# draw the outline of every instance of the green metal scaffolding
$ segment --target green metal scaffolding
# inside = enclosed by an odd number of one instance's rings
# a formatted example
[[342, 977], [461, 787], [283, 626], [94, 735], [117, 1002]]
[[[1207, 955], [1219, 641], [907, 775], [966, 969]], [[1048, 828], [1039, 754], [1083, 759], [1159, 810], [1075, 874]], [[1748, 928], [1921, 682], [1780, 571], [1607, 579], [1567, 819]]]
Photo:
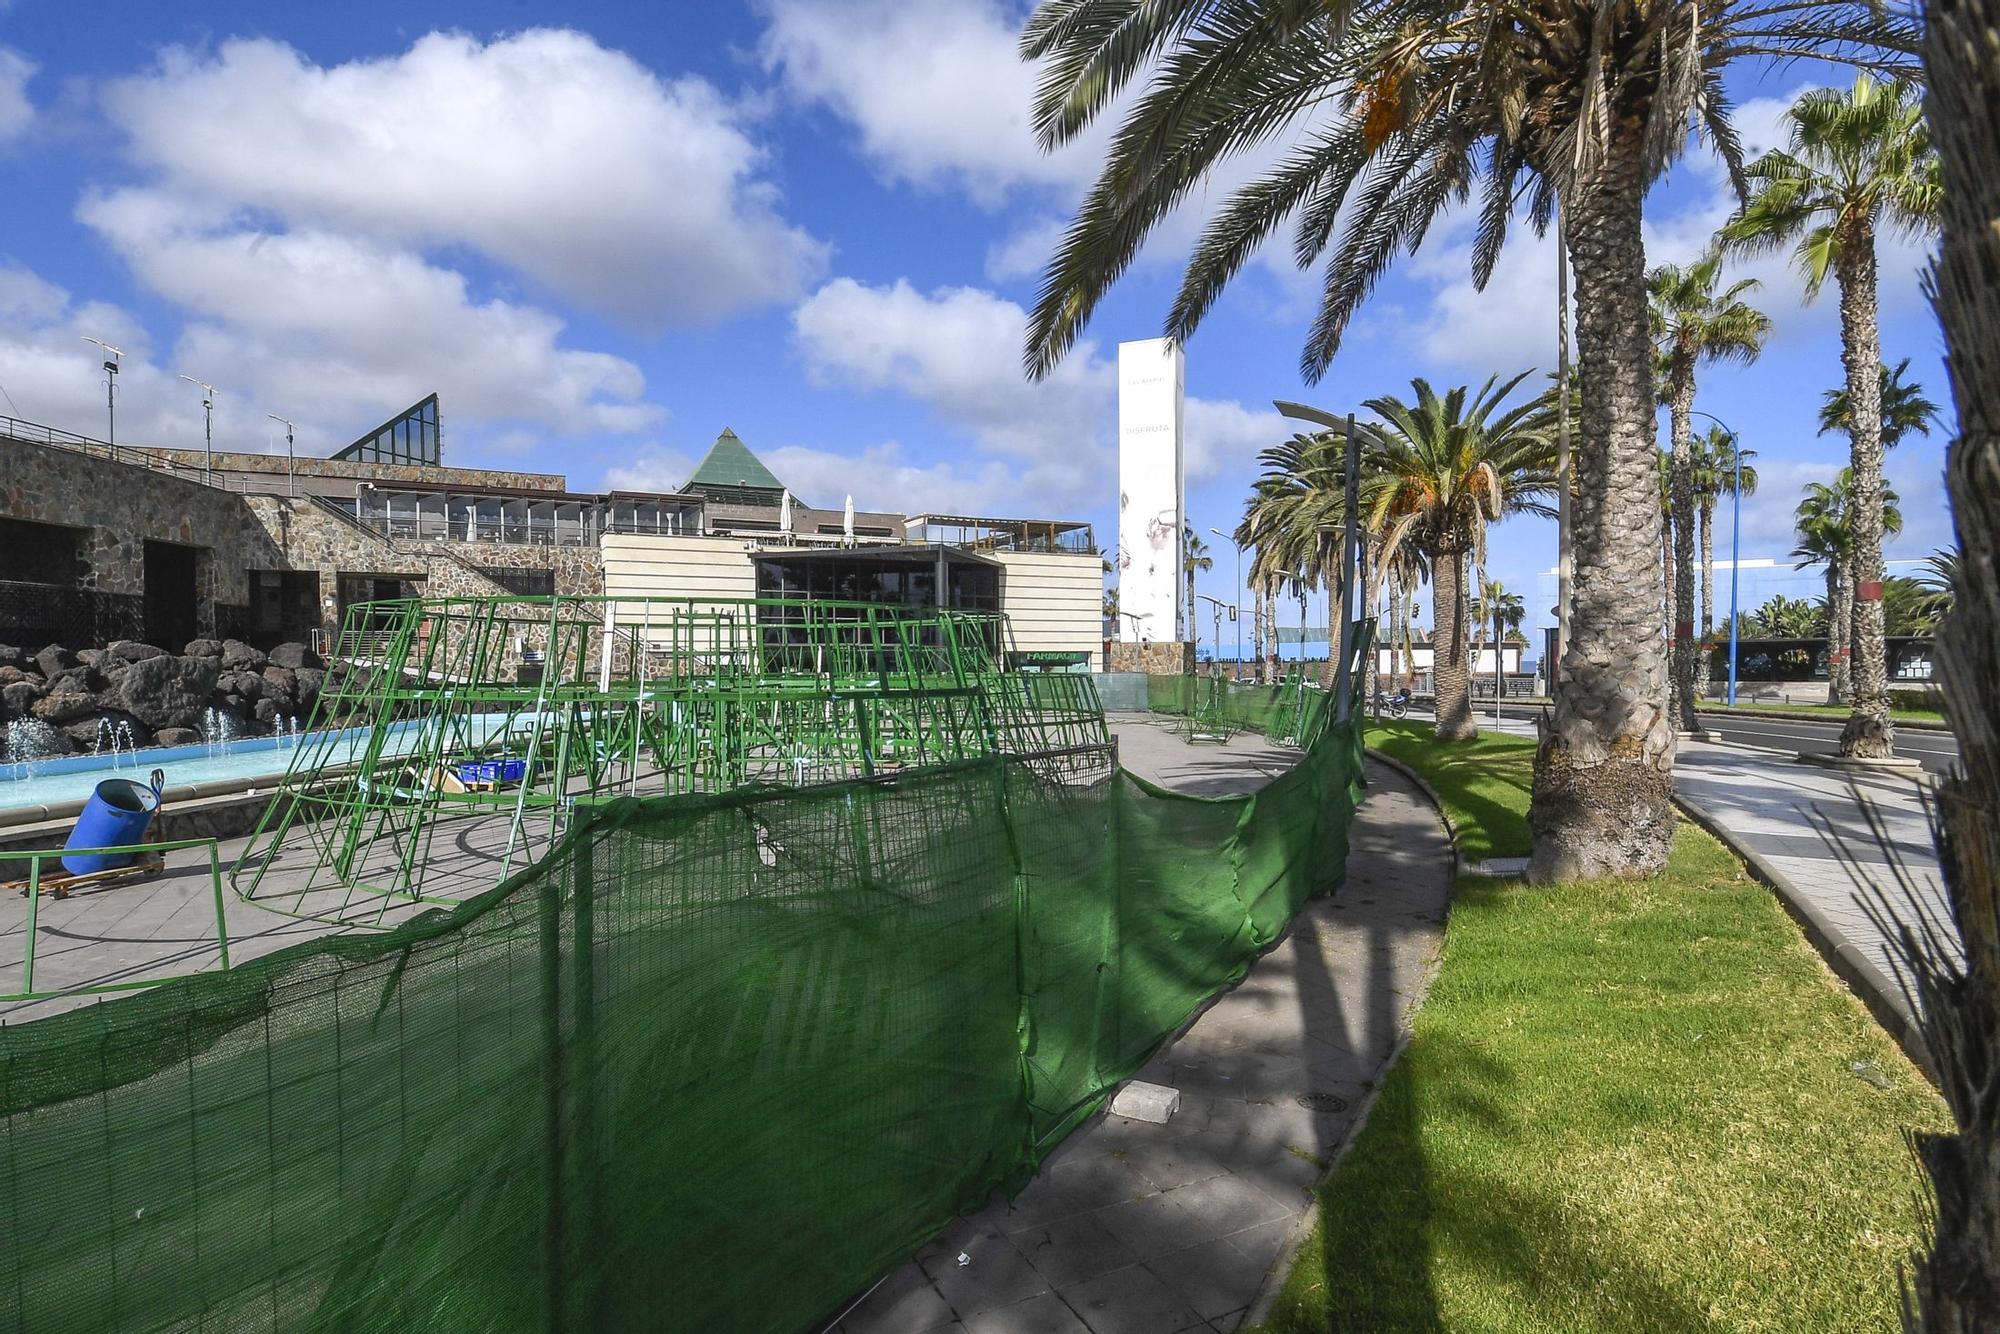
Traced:
[[669, 600], [593, 597], [413, 599], [357, 604], [349, 609], [308, 737], [230, 878], [237, 893], [281, 913], [376, 926], [400, 906], [459, 903], [536, 861], [561, 835], [575, 806], [627, 797], [724, 792], [752, 785], [803, 786], [896, 775], [996, 754], [1019, 756], [1065, 784], [1103, 781], [1114, 767], [1110, 739], [1090, 676], [1008, 670], [1009, 628], [1002, 614], [813, 599]]

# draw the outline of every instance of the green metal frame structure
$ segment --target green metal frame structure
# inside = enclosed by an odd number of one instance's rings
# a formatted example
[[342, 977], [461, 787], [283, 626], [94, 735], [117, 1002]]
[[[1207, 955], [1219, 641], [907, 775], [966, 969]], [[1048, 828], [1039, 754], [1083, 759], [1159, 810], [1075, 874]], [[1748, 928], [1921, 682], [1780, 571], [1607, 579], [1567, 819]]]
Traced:
[[555, 845], [576, 805], [632, 796], [720, 793], [751, 785], [805, 786], [894, 775], [999, 753], [1021, 757], [1067, 784], [1102, 781], [1115, 763], [1101, 707], [1088, 675], [1008, 671], [1008, 622], [998, 613], [817, 600], [668, 600], [595, 597], [404, 599], [350, 606], [310, 734], [229, 879], [237, 894], [282, 913], [375, 926], [401, 906], [458, 903], [501, 882]]

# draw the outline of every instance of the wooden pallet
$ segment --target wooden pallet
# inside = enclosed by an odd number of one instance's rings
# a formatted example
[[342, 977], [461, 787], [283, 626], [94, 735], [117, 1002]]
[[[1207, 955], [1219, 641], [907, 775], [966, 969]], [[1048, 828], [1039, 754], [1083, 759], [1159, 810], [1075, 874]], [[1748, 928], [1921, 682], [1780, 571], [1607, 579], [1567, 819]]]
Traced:
[[[131, 864], [80, 875], [71, 873], [64, 868], [59, 860], [53, 861], [40, 877], [39, 888], [43, 894], [52, 894], [57, 900], [66, 899], [73, 890], [109, 885], [123, 880], [140, 878], [156, 874], [165, 868], [164, 854], [139, 854]], [[12, 890], [26, 897], [31, 882], [25, 877], [0, 884], [0, 889]]]

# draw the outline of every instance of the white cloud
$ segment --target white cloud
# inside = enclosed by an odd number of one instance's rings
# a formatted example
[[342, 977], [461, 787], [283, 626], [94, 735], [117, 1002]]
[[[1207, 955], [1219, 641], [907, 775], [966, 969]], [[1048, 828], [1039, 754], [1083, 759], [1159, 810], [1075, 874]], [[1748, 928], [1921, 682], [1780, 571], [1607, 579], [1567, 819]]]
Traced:
[[25, 132], [34, 119], [35, 110], [26, 93], [26, 84], [38, 68], [36, 64], [12, 49], [0, 47], [0, 144]]
[[998, 283], [1039, 276], [1063, 239], [1069, 224], [1062, 218], [1043, 218], [1005, 236], [988, 247], [984, 271], [989, 280]]
[[[822, 384], [896, 392], [923, 404], [946, 424], [966, 434], [990, 457], [966, 461], [957, 471], [909, 478], [911, 488], [949, 483], [1004, 488], [1005, 509], [1050, 509], [1103, 503], [1113, 492], [1116, 366], [1092, 341], [1081, 341], [1048, 378], [1037, 384], [1023, 374], [1020, 358], [1026, 315], [1020, 306], [983, 289], [960, 287], [921, 293], [904, 281], [876, 288], [842, 277], [821, 288], [794, 312], [794, 332], [811, 378]], [[1249, 410], [1236, 403], [1189, 397], [1186, 406], [1186, 466], [1190, 485], [1215, 476], [1289, 433], [1275, 413]], [[986, 470], [992, 462], [1005, 465], [1005, 474]]]
[[681, 452], [658, 444], [646, 444], [630, 449], [626, 462], [608, 469], [602, 485], [609, 490], [673, 492], [686, 482], [697, 465], [696, 460]]
[[970, 513], [1011, 517], [1023, 506], [1011, 469], [995, 461], [961, 463], [951, 460], [927, 464], [909, 459], [900, 443], [892, 441], [864, 449], [858, 457], [794, 444], [769, 451], [765, 457], [772, 470], [805, 502], [823, 508], [838, 509], [848, 494], [855, 494], [857, 506], [907, 513]]
[[279, 41], [237, 39], [210, 56], [169, 49], [156, 71], [110, 85], [104, 105], [129, 138], [129, 154], [173, 193], [258, 210], [298, 230], [336, 232], [403, 247], [466, 246], [573, 301], [647, 325], [706, 320], [793, 297], [824, 268], [825, 246], [781, 218], [775, 187], [758, 175], [765, 156], [734, 107], [701, 78], [661, 79], [632, 59], [576, 32], [538, 29], [483, 44], [464, 35], [430, 33], [400, 55], [321, 68]]
[[767, 23], [759, 53], [793, 99], [833, 111], [858, 131], [860, 151], [887, 179], [926, 188], [955, 187], [989, 207], [1020, 187], [1055, 187], [1068, 194], [1081, 188], [1098, 168], [1097, 135], [1050, 155], [1039, 150], [1029, 120], [1036, 71], [1018, 56], [1018, 35], [1026, 14], [1020, 5], [995, 0], [764, 0]]
[[27, 420], [102, 439], [108, 431], [104, 355], [83, 338], [96, 337], [124, 351], [119, 377], [117, 439], [127, 443], [199, 443], [201, 428], [198, 400], [175, 391], [182, 388], [173, 373], [154, 364], [149, 337], [133, 316], [115, 306], [74, 300], [69, 292], [24, 268], [0, 262], [0, 389], [5, 391], [0, 410]]
[[364, 425], [437, 389], [459, 420], [480, 423], [531, 421], [556, 430], [633, 431], [658, 418], [658, 409], [641, 402], [645, 382], [636, 365], [616, 356], [560, 347], [561, 320], [533, 307], [473, 297], [462, 274], [431, 265], [412, 252], [359, 236], [308, 228], [270, 234], [233, 215], [199, 210], [158, 191], [138, 189], [87, 198], [79, 209], [82, 219], [110, 242], [149, 286], [193, 316], [176, 350], [176, 360], [221, 385], [226, 380], [273, 403], [294, 420]]

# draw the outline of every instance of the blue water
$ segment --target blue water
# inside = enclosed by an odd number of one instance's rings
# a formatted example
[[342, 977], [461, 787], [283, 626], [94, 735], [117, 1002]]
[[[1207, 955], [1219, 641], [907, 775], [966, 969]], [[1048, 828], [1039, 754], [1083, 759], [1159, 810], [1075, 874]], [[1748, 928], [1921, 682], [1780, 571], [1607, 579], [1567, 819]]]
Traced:
[[[155, 768], [164, 769], [166, 787], [226, 780], [278, 779], [287, 772], [300, 742], [297, 738], [248, 738], [226, 743], [154, 748], [111, 754], [82, 755], [0, 764], [0, 810], [27, 805], [49, 805], [86, 799], [99, 781], [116, 775], [143, 778]], [[324, 762], [330, 766], [353, 762], [364, 750], [370, 728], [356, 727], [335, 734]], [[394, 724], [382, 751], [385, 757], [400, 755], [416, 740], [417, 722]], [[323, 734], [314, 736], [315, 745], [323, 744]]]

